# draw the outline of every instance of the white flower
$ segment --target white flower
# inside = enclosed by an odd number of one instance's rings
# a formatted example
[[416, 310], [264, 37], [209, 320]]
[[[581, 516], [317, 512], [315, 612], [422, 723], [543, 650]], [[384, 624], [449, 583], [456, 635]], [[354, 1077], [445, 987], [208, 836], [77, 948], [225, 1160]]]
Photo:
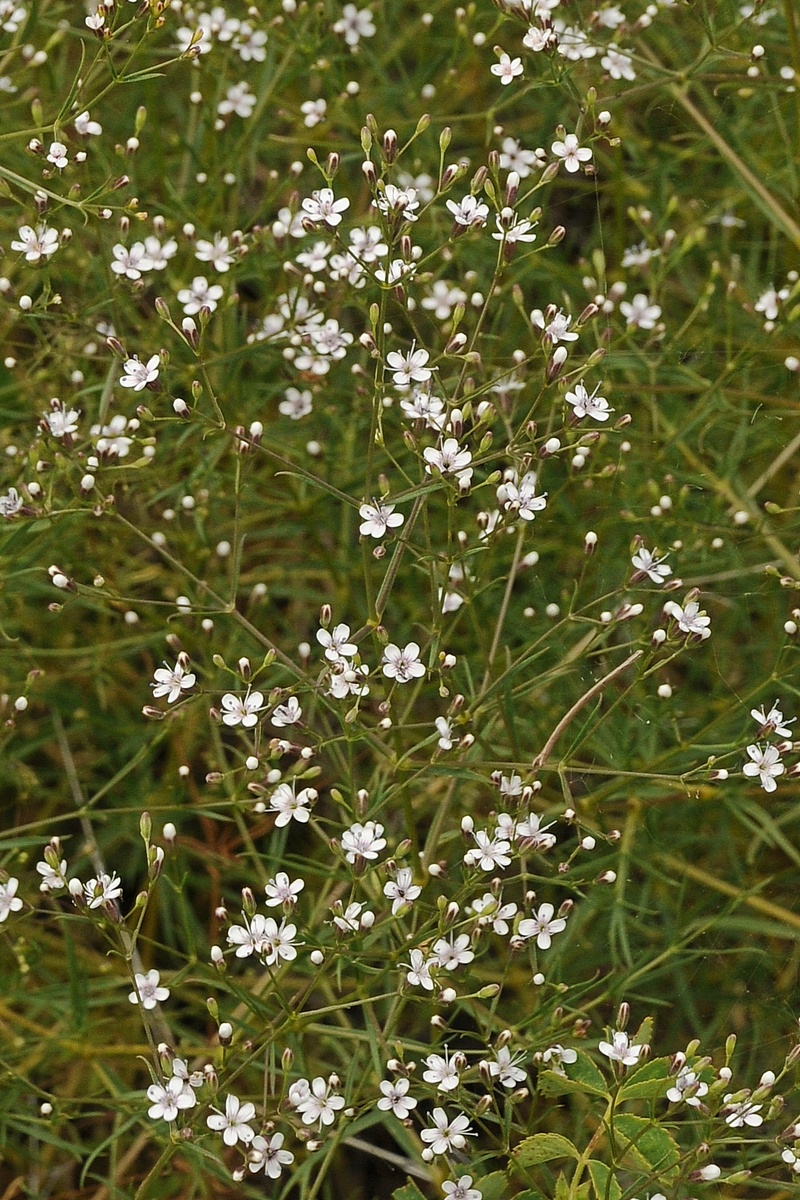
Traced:
[[149, 269], [158, 270], [164, 270], [177, 251], [178, 247], [176, 240], [171, 238], [162, 243], [159, 238], [153, 235], [148, 235], [144, 240], [145, 249], [150, 260]]
[[247, 1157], [249, 1171], [254, 1173], [263, 1170], [269, 1178], [276, 1179], [280, 1177], [283, 1167], [291, 1164], [295, 1160], [292, 1152], [282, 1149], [284, 1141], [284, 1133], [276, 1132], [268, 1139], [261, 1135], [257, 1135], [252, 1139]]
[[448, 1153], [453, 1150], [462, 1150], [466, 1144], [466, 1136], [475, 1136], [465, 1115], [461, 1112], [451, 1120], [442, 1108], [436, 1107], [432, 1112], [433, 1129], [422, 1129], [420, 1137], [427, 1144], [433, 1156]]
[[5, 495], [0, 495], [0, 514], [9, 520], [18, 513], [23, 507], [23, 501], [14, 487], [10, 487]]
[[310, 1090], [296, 1105], [304, 1123], [310, 1125], [319, 1120], [320, 1126], [333, 1124], [337, 1111], [343, 1108], [345, 1104], [344, 1098], [335, 1093], [330, 1080], [326, 1082], [323, 1077], [316, 1077], [311, 1081]]
[[222, 715], [222, 721], [226, 726], [233, 727], [241, 725], [246, 728], [253, 728], [258, 723], [258, 715], [264, 708], [264, 697], [260, 691], [248, 692], [244, 698], [228, 693], [221, 698], [221, 706], [224, 711]]
[[80, 414], [79, 410], [68, 409], [60, 402], [53, 400], [50, 412], [44, 414], [42, 418], [46, 421], [50, 435], [60, 440], [77, 432], [77, 424]]
[[669, 601], [664, 606], [664, 611], [675, 619], [681, 631], [687, 634], [697, 636], [704, 640], [710, 637], [710, 619], [703, 610], [701, 610], [697, 601], [689, 601], [682, 607], [675, 602]]
[[88, 880], [84, 887], [84, 896], [89, 908], [97, 908], [121, 897], [122, 893], [121, 881], [114, 871], [110, 876], [106, 872]]
[[270, 715], [270, 719], [273, 726], [280, 728], [299, 722], [302, 716], [302, 710], [296, 697], [291, 695], [285, 704], [277, 706]]
[[317, 640], [324, 649], [325, 658], [332, 662], [336, 662], [344, 658], [353, 657], [358, 651], [357, 645], [348, 641], [350, 634], [350, 626], [340, 623], [335, 626], [333, 630], [319, 629], [316, 634]]
[[42, 877], [39, 890], [44, 893], [64, 889], [67, 885], [66, 873], [67, 869], [67, 862], [62, 858], [54, 869], [47, 861], [41, 861], [36, 864], [36, 870]]
[[633, 556], [631, 561], [637, 572], [647, 577], [656, 584], [661, 584], [672, 573], [672, 569], [666, 562], [666, 555], [659, 557], [657, 548], [652, 552], [642, 545]]
[[319, 99], [315, 101], [309, 100], [302, 103], [301, 107], [301, 111], [304, 115], [304, 125], [309, 128], [312, 128], [325, 119], [327, 104], [324, 99]]
[[564, 162], [565, 169], [571, 173], [578, 172], [582, 163], [590, 161], [594, 152], [589, 148], [580, 146], [579, 140], [576, 134], [566, 134], [564, 140], [556, 140], [551, 146], [552, 153]]
[[218, 103], [217, 112], [222, 116], [234, 114], [242, 118], [250, 117], [256, 103], [256, 97], [251, 91], [249, 85], [244, 81], [227, 88], [225, 98]]
[[454, 474], [460, 483], [463, 478], [470, 480], [473, 471], [469, 466], [472, 460], [472, 454], [468, 448], [461, 448], [457, 439], [451, 437], [443, 440], [438, 447], [426, 447], [423, 452], [423, 457], [427, 465], [426, 470], [429, 474], [432, 468], [443, 474]]
[[752, 761], [745, 764], [742, 769], [744, 775], [751, 777], [758, 777], [762, 788], [769, 793], [774, 792], [778, 788], [774, 778], [784, 773], [785, 765], [781, 760], [777, 746], [767, 744], [762, 750], [760, 745], [754, 744], [747, 747], [747, 753]]
[[157, 1003], [169, 999], [170, 992], [168, 988], [160, 985], [160, 974], [156, 969], [151, 969], [145, 974], [135, 972], [135, 979], [136, 989], [128, 994], [128, 999], [133, 1004], [141, 1004], [144, 1009], [151, 1010], [155, 1008]]
[[729, 1093], [724, 1098], [724, 1103], [731, 1108], [724, 1120], [732, 1128], [741, 1128], [746, 1125], [750, 1127], [757, 1127], [763, 1124], [764, 1119], [761, 1113], [762, 1105], [746, 1100], [736, 1103], [731, 1103], [733, 1094]]
[[462, 1175], [456, 1182], [450, 1181], [443, 1181], [442, 1188], [447, 1200], [482, 1200], [483, 1193], [477, 1188], [472, 1187], [473, 1178], [469, 1175]]
[[444, 716], [440, 716], [435, 719], [434, 725], [439, 736], [437, 744], [439, 748], [444, 751], [449, 751], [453, 745], [453, 733], [452, 724], [450, 720]]
[[387, 363], [393, 374], [393, 383], [398, 386], [406, 386], [413, 382], [425, 382], [431, 378], [433, 369], [426, 366], [430, 356], [427, 350], [420, 348], [415, 350], [413, 342], [411, 350], [405, 353], [393, 351], [387, 355]]
[[618, 80], [623, 78], [630, 81], [635, 80], [636, 75], [630, 56], [623, 52], [611, 42], [608, 47], [606, 55], [601, 58], [601, 64], [613, 79]]
[[417, 198], [417, 189], [413, 187], [400, 188], [393, 184], [386, 184], [384, 189], [380, 192], [374, 202], [380, 211], [386, 215], [399, 218], [403, 221], [415, 222], [419, 217], [415, 210], [420, 206]]
[[364, 503], [359, 507], [359, 514], [362, 519], [362, 523], [359, 527], [360, 535], [378, 538], [385, 536], [389, 529], [401, 527], [404, 522], [403, 515], [395, 512], [395, 505], [382, 503], [376, 500], [372, 504]]
[[398, 869], [395, 878], [389, 881], [384, 885], [383, 892], [392, 902], [392, 914], [396, 915], [400, 910], [410, 905], [421, 893], [421, 887], [414, 884], [411, 868], [403, 867]]
[[344, 934], [355, 933], [361, 930], [371, 928], [374, 923], [374, 914], [365, 909], [364, 904], [359, 902], [350, 902], [345, 909], [341, 901], [337, 901], [331, 908], [333, 916], [333, 923], [337, 930]]
[[501, 897], [487, 891], [482, 897], [475, 898], [467, 908], [467, 912], [477, 918], [478, 925], [482, 927], [490, 927], [497, 935], [506, 936], [510, 930], [508, 922], [517, 914], [517, 906], [514, 902], [503, 904]]
[[195, 257], [198, 261], [212, 263], [216, 270], [221, 273], [227, 272], [235, 259], [234, 255], [230, 248], [229, 238], [215, 232], [212, 242], [205, 239], [198, 239], [195, 249]]
[[265, 886], [266, 897], [265, 906], [272, 907], [283, 905], [288, 907], [294, 905], [305, 885], [302, 879], [292, 881], [285, 872], [278, 872], [274, 878], [270, 878]]
[[417, 643], [411, 642], [401, 649], [396, 645], [391, 643], [384, 648], [382, 662], [383, 675], [391, 679], [395, 679], [398, 684], [404, 684], [415, 678], [425, 677], [426, 669], [423, 663], [419, 661], [420, 649]]
[[310, 390], [305, 389], [301, 391], [293, 387], [287, 387], [284, 393], [285, 399], [279, 403], [278, 408], [280, 413], [289, 417], [293, 420], [298, 420], [312, 412], [312, 394]]
[[245, 958], [254, 955], [262, 956], [268, 952], [269, 948], [267, 933], [267, 918], [260, 914], [256, 913], [248, 920], [247, 916], [243, 914], [244, 925], [232, 925], [227, 934], [227, 940], [230, 945], [236, 946], [235, 955], [239, 958]]
[[446, 1047], [444, 1056], [433, 1054], [426, 1057], [424, 1061], [428, 1069], [423, 1073], [423, 1081], [437, 1085], [437, 1090], [445, 1092], [457, 1089], [460, 1083], [460, 1075], [455, 1060], [450, 1057], [449, 1052]]
[[431, 973], [436, 967], [440, 965], [438, 957], [427, 958], [421, 949], [411, 949], [410, 954], [410, 963], [401, 965], [408, 968], [406, 979], [413, 986], [421, 986], [426, 990], [432, 991], [434, 987], [434, 980]]
[[484, 225], [489, 214], [489, 209], [487, 204], [480, 201], [473, 195], [468, 195], [459, 201], [451, 199], [446, 201], [446, 206], [451, 213], [456, 224], [465, 227], [480, 227]]
[[50, 144], [48, 152], [45, 159], [58, 169], [65, 169], [68, 165], [67, 147], [61, 142], [54, 141]]
[[241, 1103], [235, 1095], [230, 1094], [226, 1096], [224, 1114], [216, 1109], [212, 1109], [212, 1114], [207, 1117], [207, 1125], [211, 1130], [222, 1133], [224, 1143], [228, 1146], [233, 1146], [240, 1142], [247, 1146], [253, 1141], [254, 1131], [247, 1122], [254, 1120], [256, 1113], [254, 1105], [249, 1102]]
[[519, 142], [510, 137], [506, 137], [502, 143], [500, 158], [500, 168], [507, 171], [516, 171], [521, 180], [529, 177], [533, 169], [542, 167], [546, 164], [541, 151], [531, 151], [522, 148]]
[[702, 1098], [708, 1093], [708, 1085], [702, 1081], [696, 1073], [687, 1067], [683, 1067], [673, 1081], [671, 1086], [666, 1093], [666, 1098], [673, 1103], [684, 1102], [693, 1107], [700, 1107]]
[[23, 253], [27, 262], [35, 263], [54, 254], [59, 247], [59, 233], [55, 230], [49, 229], [43, 224], [38, 224], [35, 229], [27, 224], [18, 229], [18, 240], [11, 241], [11, 250]]
[[277, 812], [276, 827], [281, 827], [289, 823], [293, 819], [300, 823], [307, 823], [310, 815], [310, 806], [317, 798], [316, 789], [306, 788], [295, 794], [295, 783], [280, 783], [270, 797], [270, 811]]
[[491, 73], [500, 79], [501, 84], [505, 86], [511, 83], [517, 77], [523, 74], [523, 66], [520, 58], [516, 58], [512, 59], [506, 52], [500, 54], [498, 63], [492, 65], [490, 69]]
[[[91, 436], [97, 438], [96, 447], [98, 452], [110, 457], [123, 458], [127, 456], [134, 439], [126, 435], [130, 424], [123, 414], [115, 414], [106, 426], [93, 425], [90, 430]], [[136, 426], [132, 421], [130, 428], [135, 430]]]
[[75, 117], [73, 124], [76, 132], [80, 135], [85, 136], [97, 136], [102, 134], [102, 126], [96, 121], [91, 119], [89, 111], [87, 110]]
[[537, 496], [535, 491], [536, 485], [536, 474], [529, 471], [517, 484], [512, 480], [507, 481], [500, 485], [497, 490], [498, 501], [503, 507], [506, 512], [513, 512], [526, 522], [535, 519], [536, 513], [545, 509], [547, 493]]
[[626, 1066], [635, 1065], [647, 1048], [643, 1045], [634, 1045], [630, 1043], [629, 1035], [624, 1031], [613, 1031], [611, 1035], [611, 1042], [602, 1041], [598, 1044], [600, 1051], [611, 1060]]
[[146, 1093], [147, 1097], [151, 1102], [151, 1106], [148, 1110], [148, 1116], [152, 1119], [162, 1119], [168, 1122], [176, 1121], [180, 1111], [193, 1107], [196, 1103], [196, 1096], [191, 1087], [187, 1087], [181, 1078], [174, 1076], [163, 1084], [155, 1083], [149, 1086]]
[[196, 675], [185, 670], [179, 662], [171, 669], [165, 661], [163, 668], [157, 668], [154, 672], [154, 680], [151, 684], [154, 698], [167, 697], [167, 701], [170, 705], [179, 699], [182, 690], [187, 690], [195, 686], [196, 680]]
[[761, 728], [760, 732], [774, 731], [779, 737], [792, 738], [792, 732], [790, 726], [797, 718], [792, 718], [788, 720], [784, 718], [782, 712], [778, 707], [777, 698], [769, 712], [765, 712], [765, 706], [760, 709], [753, 709], [750, 714], [752, 718], [758, 722]]
[[5, 922], [10, 913], [20, 911], [23, 906], [23, 902], [21, 898], [16, 895], [19, 882], [17, 878], [11, 877], [6, 884], [0, 883], [0, 923]]
[[477, 866], [487, 872], [506, 868], [511, 863], [511, 846], [507, 840], [491, 837], [486, 831], [476, 830], [473, 834], [476, 843], [476, 847], [467, 851], [463, 860], [467, 866]]
[[525, 1055], [522, 1050], [512, 1057], [510, 1050], [506, 1045], [495, 1051], [495, 1061], [490, 1060], [486, 1063], [490, 1075], [498, 1080], [501, 1085], [509, 1089], [513, 1089], [526, 1079], [526, 1073], [518, 1067], [518, 1063], [524, 1059]]
[[573, 1049], [569, 1048], [565, 1048], [559, 1044], [554, 1044], [546, 1049], [542, 1054], [542, 1061], [546, 1064], [553, 1062], [551, 1069], [563, 1075], [562, 1064], [570, 1064], [577, 1061], [577, 1052]]
[[474, 960], [475, 955], [471, 948], [470, 938], [468, 934], [461, 934], [455, 937], [451, 934], [449, 938], [440, 938], [433, 944], [433, 953], [436, 961], [444, 970], [455, 970], [458, 966], [467, 964]]
[[113, 246], [112, 253], [114, 260], [111, 264], [111, 269], [113, 273], [132, 280], [139, 280], [144, 272], [152, 269], [152, 263], [143, 242], [135, 242], [129, 248], [120, 243]]
[[149, 384], [158, 379], [160, 365], [160, 355], [154, 354], [143, 364], [136, 355], [125, 361], [123, 374], [120, 379], [121, 386], [132, 389], [137, 392], [142, 390]]
[[610, 415], [614, 410], [609, 407], [608, 402], [605, 398], [597, 394], [601, 385], [599, 382], [591, 394], [590, 394], [581, 380], [572, 392], [566, 392], [565, 397], [566, 402], [572, 406], [574, 415], [578, 419], [588, 416], [601, 422], [607, 421]]
[[518, 214], [505, 207], [495, 218], [497, 231], [491, 235], [494, 240], [503, 241], [508, 245], [514, 246], [518, 243], [531, 243], [536, 240], [536, 235], [533, 231], [537, 223], [527, 219], [519, 218]]
[[649, 297], [642, 293], [637, 293], [631, 302], [624, 301], [620, 303], [620, 311], [625, 318], [628, 326], [637, 327], [647, 330], [653, 329], [661, 314], [661, 308], [657, 305], [651, 303]]
[[408, 1095], [410, 1084], [408, 1078], [402, 1077], [394, 1081], [382, 1080], [379, 1085], [382, 1095], [381, 1099], [377, 1101], [377, 1107], [382, 1111], [390, 1111], [401, 1120], [405, 1120], [417, 1105], [417, 1100]]
[[333, 25], [333, 31], [338, 34], [343, 34], [345, 42], [352, 47], [356, 46], [361, 38], [368, 38], [374, 36], [376, 29], [372, 19], [372, 13], [370, 9], [358, 10], [355, 4], [349, 3], [342, 8], [342, 17]]
[[343, 832], [341, 842], [348, 863], [354, 864], [359, 857], [369, 861], [377, 859], [380, 851], [386, 847], [386, 839], [382, 836], [385, 828], [382, 824], [370, 820], [363, 824], [356, 822]]
[[579, 335], [569, 329], [571, 322], [571, 315], [564, 314], [561, 308], [554, 312], [554, 306], [550, 306], [546, 314], [539, 309], [532, 310], [531, 319], [533, 325], [543, 330], [543, 337], [554, 345], [561, 341], [570, 342], [577, 340]]
[[790, 294], [789, 288], [784, 288], [779, 291], [775, 289], [774, 285], [771, 285], [766, 292], [761, 295], [754, 305], [755, 311], [763, 313], [766, 319], [771, 322], [776, 320], [779, 314], [779, 307], [781, 302], [787, 299]]
[[198, 276], [193, 279], [191, 287], [181, 289], [177, 294], [177, 299], [183, 306], [184, 314], [191, 316], [197, 314], [204, 306], [212, 312], [216, 310], [218, 302], [223, 295], [224, 290], [221, 285], [209, 285], [208, 280], [203, 276]]
[[324, 223], [335, 229], [341, 222], [343, 213], [350, 205], [349, 199], [344, 198], [336, 200], [332, 189], [324, 188], [313, 192], [311, 198], [307, 198], [302, 201], [302, 209], [311, 221]]
[[555, 910], [551, 903], [542, 903], [538, 911], [534, 910], [532, 918], [524, 920], [520, 923], [518, 931], [520, 936], [524, 938], [536, 937], [537, 946], [542, 950], [550, 949], [552, 937], [566, 928], [566, 918], [554, 918]]

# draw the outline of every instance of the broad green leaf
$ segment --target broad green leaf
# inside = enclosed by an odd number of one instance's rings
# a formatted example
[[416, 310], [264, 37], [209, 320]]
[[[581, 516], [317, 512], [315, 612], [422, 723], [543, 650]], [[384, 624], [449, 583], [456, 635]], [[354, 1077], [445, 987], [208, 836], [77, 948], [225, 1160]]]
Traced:
[[558, 1158], [565, 1157], [580, 1158], [579, 1152], [570, 1140], [557, 1133], [539, 1133], [524, 1139], [512, 1152], [514, 1158], [521, 1167], [529, 1167]]
[[641, 1169], [650, 1172], [656, 1172], [668, 1181], [676, 1175], [680, 1153], [677, 1145], [667, 1130], [647, 1119], [629, 1114], [619, 1114], [614, 1119], [614, 1130], [617, 1137], [624, 1141], [623, 1154], [627, 1160]]
[[669, 1078], [670, 1058], [663, 1057], [654, 1059], [646, 1063], [627, 1078], [621, 1089], [619, 1099], [623, 1100], [642, 1099], [652, 1099], [665, 1096], [667, 1090], [669, 1086]]
[[622, 1190], [612, 1169], [600, 1161], [593, 1160], [588, 1163], [588, 1167], [597, 1200], [621, 1200]]
[[413, 1181], [409, 1179], [407, 1183], [392, 1193], [392, 1200], [426, 1200], [424, 1195]]
[[[504, 1171], [496, 1171], [482, 1177], [473, 1177], [473, 1186], [481, 1191], [483, 1200], [505, 1200], [509, 1193], [508, 1177]], [[517, 1200], [522, 1200], [518, 1196]]]
[[545, 1095], [556, 1095], [579, 1092], [604, 1097], [608, 1096], [606, 1080], [589, 1056], [579, 1051], [577, 1061], [564, 1069], [566, 1073], [550, 1070], [540, 1072], [538, 1080], [539, 1091]]

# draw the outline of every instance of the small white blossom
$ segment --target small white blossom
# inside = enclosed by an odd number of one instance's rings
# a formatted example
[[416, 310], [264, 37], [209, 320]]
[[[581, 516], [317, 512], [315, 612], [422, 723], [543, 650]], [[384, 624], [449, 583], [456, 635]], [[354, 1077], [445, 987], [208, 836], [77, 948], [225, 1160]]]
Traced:
[[153, 1010], [159, 1002], [169, 999], [170, 992], [167, 987], [160, 985], [160, 974], [156, 969], [151, 969], [145, 974], [135, 972], [135, 979], [136, 989], [128, 994], [128, 998], [131, 1004], [140, 1004], [145, 1010]]
[[392, 902], [392, 914], [396, 915], [400, 910], [412, 904], [414, 900], [418, 898], [422, 890], [420, 886], [414, 884], [411, 868], [403, 867], [398, 869], [395, 878], [390, 880], [384, 885], [383, 892]]
[[605, 398], [597, 394], [601, 385], [598, 383], [592, 393], [588, 392], [582, 381], [575, 386], [574, 391], [568, 391], [565, 395], [565, 400], [573, 409], [574, 416], [578, 419], [588, 416], [601, 422], [606, 422], [613, 411]]
[[190, 287], [179, 290], [176, 297], [182, 305], [185, 314], [191, 316], [195, 315], [200, 312], [201, 308], [206, 308], [213, 313], [224, 293], [222, 285], [210, 285], [205, 276], [198, 276], [193, 279]]
[[460, 934], [456, 936], [451, 934], [449, 938], [440, 938], [433, 944], [433, 952], [436, 961], [444, 969], [449, 971], [473, 961], [475, 956], [471, 948], [470, 938], [468, 934]]
[[751, 760], [744, 765], [742, 769], [744, 775], [750, 777], [758, 777], [762, 788], [769, 793], [774, 792], [777, 787], [775, 779], [785, 772], [785, 765], [781, 760], [779, 751], [776, 746], [768, 744], [763, 747], [757, 744], [747, 746], [747, 753]]
[[247, 1157], [249, 1171], [253, 1173], [263, 1170], [267, 1177], [271, 1179], [276, 1179], [280, 1177], [283, 1167], [289, 1165], [294, 1162], [294, 1154], [282, 1148], [284, 1141], [284, 1133], [277, 1132], [267, 1138], [259, 1134], [252, 1139]]
[[755, 1128], [763, 1124], [764, 1117], [761, 1115], [762, 1105], [752, 1103], [752, 1101], [746, 1100], [739, 1102], [732, 1102], [733, 1093], [724, 1096], [724, 1103], [729, 1107], [729, 1111], [725, 1118], [726, 1124], [733, 1128], [742, 1128], [746, 1125]]
[[683, 1067], [672, 1082], [671, 1086], [666, 1093], [667, 1099], [674, 1103], [684, 1102], [692, 1107], [700, 1107], [702, 1098], [708, 1093], [708, 1085], [702, 1081], [696, 1073], [687, 1067]]
[[383, 836], [384, 826], [373, 821], [367, 821], [363, 825], [359, 822], [355, 822], [342, 834], [341, 843], [347, 861], [352, 865], [360, 858], [370, 861], [376, 860], [379, 854], [386, 846], [386, 840]]
[[599, 1046], [600, 1052], [613, 1061], [618, 1062], [624, 1066], [631, 1066], [636, 1064], [647, 1048], [643, 1045], [635, 1045], [631, 1043], [627, 1032], [618, 1030], [611, 1033], [612, 1042], [600, 1041]]
[[215, 232], [212, 242], [205, 239], [198, 239], [195, 248], [195, 257], [199, 262], [210, 262], [219, 273], [226, 273], [235, 260], [235, 256], [231, 250], [229, 238]]
[[125, 361], [123, 374], [120, 378], [120, 385], [138, 392], [142, 390], [158, 378], [160, 366], [160, 355], [154, 354], [145, 362], [141, 362], [136, 355]]
[[466, 1115], [461, 1112], [451, 1120], [442, 1108], [436, 1107], [431, 1115], [433, 1127], [428, 1129], [423, 1129], [420, 1136], [427, 1145], [433, 1155], [439, 1155], [462, 1149], [466, 1146], [466, 1138], [474, 1135]]
[[287, 387], [284, 393], [285, 399], [279, 403], [278, 408], [281, 414], [289, 417], [293, 420], [298, 420], [309, 414], [312, 410], [312, 394], [310, 390], [305, 389], [301, 391], [293, 387]]
[[513, 1089], [526, 1080], [526, 1073], [517, 1066], [526, 1056], [522, 1050], [512, 1057], [510, 1050], [506, 1045], [495, 1051], [495, 1059], [487, 1061], [488, 1073], [507, 1089]]
[[296, 793], [294, 783], [280, 783], [270, 797], [270, 811], [278, 814], [275, 823], [277, 827], [281, 827], [289, 823], [293, 819], [298, 822], [304, 824], [308, 822], [310, 815], [310, 807], [317, 797], [316, 791], [311, 788], [305, 788]]
[[290, 880], [288, 875], [284, 872], [278, 872], [274, 878], [270, 878], [265, 886], [266, 898], [265, 904], [269, 907], [276, 907], [281, 905], [290, 906], [296, 904], [300, 893], [306, 885], [302, 879]]
[[411, 350], [404, 353], [393, 351], [387, 355], [387, 363], [389, 368], [393, 373], [393, 381], [396, 386], [406, 386], [413, 382], [424, 383], [432, 377], [432, 369], [427, 366], [430, 355], [424, 348], [415, 349], [413, 343]]
[[446, 206], [453, 216], [454, 222], [460, 226], [477, 228], [485, 225], [489, 212], [488, 204], [480, 201], [473, 195], [468, 195], [458, 202], [452, 199], [446, 201]]
[[97, 908], [121, 897], [122, 893], [121, 881], [115, 872], [110, 875], [103, 873], [87, 881], [84, 887], [84, 896], [89, 908]]
[[384, 648], [382, 663], [383, 674], [388, 678], [393, 679], [399, 684], [404, 684], [415, 678], [425, 677], [426, 672], [425, 665], [419, 661], [420, 648], [416, 642], [410, 642], [402, 649], [396, 645], [391, 643]]
[[785, 719], [776, 699], [770, 710], [765, 712], [766, 705], [760, 709], [753, 709], [750, 714], [753, 719], [759, 723], [762, 732], [774, 731], [779, 737], [788, 738], [792, 737], [791, 725], [797, 718]]
[[580, 146], [579, 140], [576, 134], [566, 134], [564, 140], [557, 140], [552, 143], [551, 148], [553, 154], [564, 162], [565, 169], [572, 174], [580, 169], [582, 163], [588, 162], [593, 156], [592, 148]]
[[445, 1092], [457, 1089], [460, 1083], [460, 1076], [458, 1067], [455, 1061], [451, 1058], [446, 1048], [444, 1055], [432, 1054], [424, 1059], [427, 1069], [423, 1073], [423, 1081], [437, 1085], [437, 1090]]
[[362, 38], [369, 38], [375, 35], [376, 30], [370, 9], [358, 9], [354, 3], [347, 3], [342, 10], [342, 17], [333, 25], [333, 31], [338, 34], [342, 34], [347, 45], [354, 48]]
[[642, 293], [637, 293], [631, 302], [624, 301], [620, 303], [620, 311], [625, 318], [628, 326], [646, 330], [653, 329], [661, 314], [661, 308], [657, 305], [651, 303], [649, 297]]
[[515, 78], [523, 74], [523, 66], [520, 58], [512, 58], [504, 52], [499, 55], [499, 61], [491, 66], [490, 70], [492, 74], [499, 78], [502, 85], [506, 86], [513, 82]]
[[382, 1096], [376, 1106], [382, 1111], [392, 1112], [399, 1119], [404, 1121], [417, 1106], [417, 1100], [408, 1094], [410, 1086], [408, 1078], [402, 1077], [394, 1081], [382, 1080], [379, 1085]]
[[395, 505], [382, 503], [376, 500], [371, 504], [364, 502], [359, 508], [359, 514], [362, 519], [359, 531], [362, 536], [371, 536], [375, 538], [382, 538], [391, 529], [400, 527], [404, 522], [403, 515], [395, 512]]
[[10, 913], [20, 911], [23, 906], [23, 900], [15, 894], [19, 884], [19, 879], [12, 877], [4, 884], [0, 882], [0, 924], [6, 921]]
[[251, 91], [249, 85], [244, 81], [227, 88], [225, 98], [218, 103], [217, 111], [221, 117], [234, 114], [242, 118], [250, 118], [256, 103], [256, 96]]
[[222, 720], [225, 725], [231, 727], [241, 725], [245, 728], [253, 728], [258, 722], [258, 714], [264, 709], [264, 697], [260, 691], [248, 692], [243, 699], [230, 693], [226, 693], [221, 700], [221, 706], [223, 710]]
[[307, 198], [302, 201], [302, 209], [311, 221], [324, 223], [335, 229], [341, 222], [343, 213], [350, 205], [349, 199], [343, 198], [336, 200], [332, 189], [324, 188], [313, 192], [311, 198]]
[[336, 1117], [336, 1113], [345, 1106], [345, 1099], [336, 1093], [330, 1080], [326, 1082], [323, 1077], [316, 1077], [311, 1082], [309, 1092], [296, 1104], [303, 1122], [310, 1125], [319, 1120], [320, 1128], [332, 1124]]
[[11, 242], [11, 250], [17, 252], [24, 253], [25, 260], [30, 263], [37, 263], [43, 258], [47, 259], [59, 249], [59, 236], [57, 230], [49, 229], [43, 224], [38, 224], [35, 229], [27, 224], [18, 229], [18, 239]]
[[182, 690], [188, 690], [195, 686], [196, 674], [186, 671], [179, 662], [171, 669], [165, 661], [163, 668], [157, 668], [154, 672], [154, 680], [151, 684], [154, 698], [167, 697], [167, 703], [172, 704], [179, 700]]
[[146, 1095], [151, 1104], [147, 1114], [152, 1120], [162, 1119], [168, 1122], [176, 1121], [180, 1111], [196, 1106], [196, 1097], [191, 1087], [187, 1088], [181, 1078], [174, 1076], [164, 1084], [156, 1083], [149, 1086]]
[[276, 706], [270, 715], [270, 720], [272, 725], [278, 728], [282, 728], [300, 722], [302, 715], [302, 710], [296, 696], [290, 696], [286, 703]]
[[256, 1113], [254, 1105], [249, 1102], [242, 1103], [235, 1095], [230, 1094], [226, 1096], [224, 1113], [212, 1107], [212, 1114], [207, 1117], [207, 1125], [211, 1130], [222, 1133], [224, 1143], [228, 1146], [234, 1146], [239, 1142], [246, 1146], [252, 1142], [255, 1135], [253, 1130], [247, 1122], [254, 1120]]
[[523, 920], [520, 924], [518, 930], [520, 937], [529, 938], [535, 937], [537, 945], [542, 951], [550, 948], [552, 937], [566, 929], [566, 918], [555, 917], [555, 910], [553, 905], [549, 903], [542, 903], [538, 910], [534, 910], [532, 919]]

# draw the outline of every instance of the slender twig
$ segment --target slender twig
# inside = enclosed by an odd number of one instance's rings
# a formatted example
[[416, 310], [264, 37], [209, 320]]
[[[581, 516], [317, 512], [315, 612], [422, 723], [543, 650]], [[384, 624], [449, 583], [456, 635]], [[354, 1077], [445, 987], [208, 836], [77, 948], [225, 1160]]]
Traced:
[[561, 735], [571, 723], [581, 710], [612, 681], [629, 666], [643, 655], [644, 651], [640, 649], [629, 656], [620, 664], [590, 687], [584, 695], [579, 698], [558, 723], [540, 752], [533, 760], [532, 766], [534, 770], [543, 766]]

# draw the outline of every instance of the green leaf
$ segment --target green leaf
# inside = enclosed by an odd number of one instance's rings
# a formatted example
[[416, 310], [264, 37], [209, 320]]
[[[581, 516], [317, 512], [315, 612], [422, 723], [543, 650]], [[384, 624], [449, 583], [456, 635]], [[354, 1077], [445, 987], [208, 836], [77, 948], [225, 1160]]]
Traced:
[[565, 1073], [549, 1070], [540, 1072], [538, 1082], [539, 1091], [545, 1095], [556, 1095], [578, 1092], [608, 1098], [608, 1092], [605, 1078], [589, 1056], [582, 1052], [578, 1052], [577, 1062], [568, 1065]]
[[646, 1099], [652, 1099], [665, 1096], [668, 1086], [670, 1066], [671, 1060], [667, 1057], [652, 1059], [630, 1075], [621, 1088], [619, 1096], [619, 1100]]
[[571, 1141], [558, 1133], [539, 1133], [524, 1139], [512, 1152], [513, 1157], [519, 1165], [525, 1168], [562, 1157], [580, 1158], [579, 1153]]
[[[554, 1200], [570, 1200], [571, 1190], [570, 1186], [562, 1172], [557, 1178], [554, 1196]], [[588, 1180], [578, 1186], [574, 1193], [575, 1200], [589, 1200], [590, 1184]]]
[[614, 1117], [614, 1131], [624, 1139], [623, 1154], [630, 1163], [648, 1172], [656, 1172], [669, 1181], [677, 1174], [680, 1153], [676, 1143], [667, 1130], [647, 1119], [629, 1114], [621, 1114]]
[[424, 1195], [413, 1181], [409, 1179], [405, 1185], [399, 1188], [392, 1193], [392, 1200], [426, 1200]]
[[[482, 1177], [473, 1177], [473, 1185], [481, 1191], [483, 1200], [505, 1200], [508, 1195], [508, 1177], [504, 1171], [496, 1171]], [[532, 1197], [532, 1200], [538, 1200], [538, 1197]], [[520, 1196], [515, 1200], [523, 1200]]]
[[599, 1161], [592, 1160], [588, 1162], [588, 1167], [597, 1200], [621, 1200], [622, 1190], [611, 1168]]

